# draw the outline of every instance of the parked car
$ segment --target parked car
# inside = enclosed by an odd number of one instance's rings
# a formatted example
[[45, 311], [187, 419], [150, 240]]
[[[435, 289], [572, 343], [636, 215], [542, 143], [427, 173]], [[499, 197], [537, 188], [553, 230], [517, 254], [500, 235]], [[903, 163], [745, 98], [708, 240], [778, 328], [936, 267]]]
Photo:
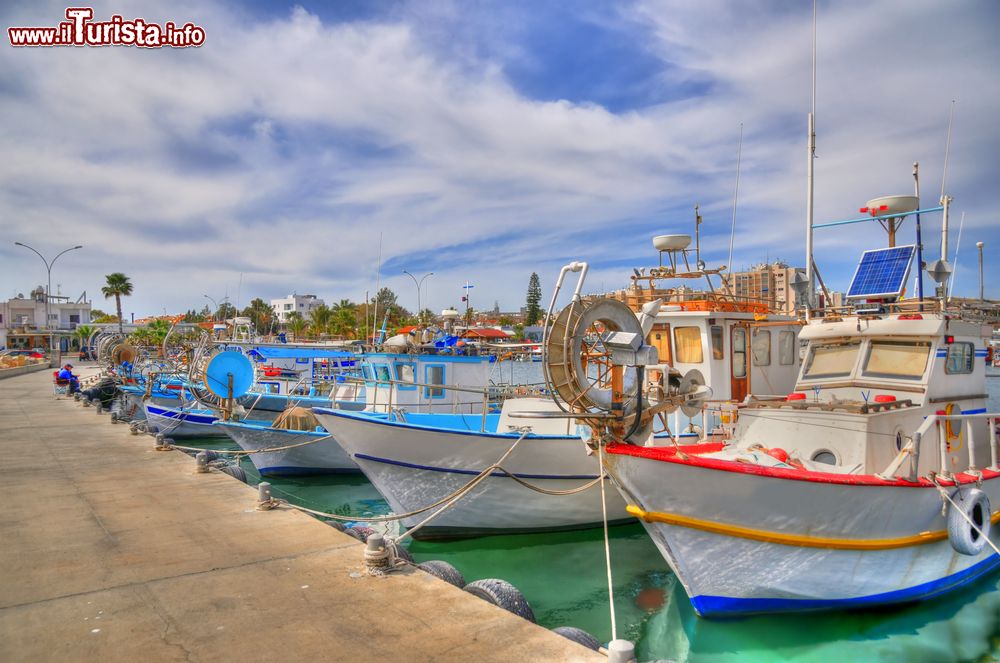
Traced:
[[36, 350], [18, 349], [11, 349], [9, 350], [0, 351], [0, 355], [5, 356], [12, 356], [14, 357], [21, 356], [39, 359], [45, 359], [45, 354]]

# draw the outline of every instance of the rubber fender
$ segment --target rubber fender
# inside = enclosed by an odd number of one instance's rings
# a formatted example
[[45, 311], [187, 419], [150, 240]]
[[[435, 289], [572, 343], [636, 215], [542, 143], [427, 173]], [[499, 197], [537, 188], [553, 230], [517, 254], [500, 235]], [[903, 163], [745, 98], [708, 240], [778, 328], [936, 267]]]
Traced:
[[431, 560], [416, 565], [423, 571], [458, 588], [463, 588], [466, 584], [463, 576], [453, 565], [441, 560]]
[[594, 651], [598, 651], [601, 646], [601, 642], [589, 633], [581, 629], [570, 626], [562, 626], [552, 629], [553, 632]]
[[231, 476], [244, 483], [247, 483], [247, 477], [243, 468], [237, 465], [227, 465], [221, 468], [221, 471]]
[[[976, 488], [965, 490], [956, 490], [952, 497], [954, 504], [949, 504], [947, 516], [947, 528], [949, 541], [954, 549], [961, 554], [972, 556], [978, 555], [986, 547], [991, 528], [991, 508], [988, 496], [982, 491]], [[963, 513], [976, 524], [982, 533], [976, 531], [964, 517]]]
[[464, 587], [464, 591], [468, 592], [529, 621], [535, 623], [535, 617], [533, 611], [524, 596], [516, 587], [501, 579], [481, 579], [468, 584]]
[[219, 454], [212, 450], [207, 450], [207, 449], [202, 452], [205, 453], [206, 458], [206, 462], [211, 462], [219, 459]]

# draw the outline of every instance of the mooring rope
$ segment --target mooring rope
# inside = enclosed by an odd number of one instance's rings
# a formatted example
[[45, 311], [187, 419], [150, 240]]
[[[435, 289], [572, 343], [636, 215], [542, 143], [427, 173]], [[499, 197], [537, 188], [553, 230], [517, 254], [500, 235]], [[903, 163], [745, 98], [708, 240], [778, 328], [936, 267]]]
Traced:
[[210, 451], [219, 454], [224, 454], [236, 456], [242, 456], [260, 453], [266, 453], [282, 451], [296, 448], [312, 444], [332, 438], [330, 434], [325, 436], [293, 444], [262, 449], [246, 450], [218, 450], [194, 447], [190, 447], [169, 443], [167, 447], [178, 450], [195, 452]]
[[[614, 600], [612, 570], [611, 563], [605, 488], [603, 480], [601, 486], [602, 517], [603, 523], [603, 530], [608, 587], [612, 640], [617, 640], [616, 616]], [[598, 443], [598, 453], [600, 470], [602, 478], [606, 473], [603, 453], [604, 443]]]

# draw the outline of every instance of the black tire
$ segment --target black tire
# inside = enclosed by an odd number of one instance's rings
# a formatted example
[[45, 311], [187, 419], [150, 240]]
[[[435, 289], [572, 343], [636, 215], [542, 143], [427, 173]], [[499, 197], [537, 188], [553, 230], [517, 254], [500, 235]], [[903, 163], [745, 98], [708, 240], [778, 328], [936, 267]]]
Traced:
[[459, 588], [463, 588], [466, 584], [463, 576], [455, 567], [448, 563], [440, 560], [431, 560], [417, 565], [419, 569], [446, 582]]
[[346, 529], [345, 533], [361, 541], [366, 543], [369, 536], [375, 532], [370, 527], [360, 526], [353, 526]]
[[216, 452], [212, 450], [204, 450], [203, 452], [206, 458], [206, 462], [211, 462], [219, 459], [220, 455]]
[[228, 465], [221, 468], [221, 471], [244, 483], [247, 483], [247, 477], [243, 468], [237, 465]]
[[533, 611], [521, 592], [511, 584], [501, 579], [481, 579], [468, 584], [464, 587], [465, 591], [470, 593], [529, 621], [535, 623], [535, 618]]
[[598, 639], [582, 629], [570, 626], [562, 626], [552, 629], [554, 632], [593, 651], [597, 651], [601, 648], [601, 643]]

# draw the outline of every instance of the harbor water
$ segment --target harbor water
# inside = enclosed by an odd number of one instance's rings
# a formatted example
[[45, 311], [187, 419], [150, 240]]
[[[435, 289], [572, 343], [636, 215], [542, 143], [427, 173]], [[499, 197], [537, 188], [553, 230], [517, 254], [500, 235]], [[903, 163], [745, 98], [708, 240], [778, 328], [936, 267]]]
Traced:
[[[636, 642], [639, 660], [670, 659], [678, 661], [770, 661], [794, 659], [804, 661], [984, 661], [1000, 659], [1000, 574], [991, 574], [979, 582], [938, 599], [912, 604], [878, 609], [753, 617], [719, 621], [697, 618], [674, 575], [638, 523], [610, 528], [610, 540], [618, 636]], [[499, 536], [448, 542], [413, 542], [408, 546], [416, 561], [443, 559], [456, 567], [468, 581], [488, 577], [504, 578], [523, 591], [541, 625], [548, 627], [571, 625], [587, 630], [605, 642], [611, 638], [602, 530]], [[390, 509], [375, 489], [362, 477], [269, 478], [274, 494], [305, 506], [350, 517], [386, 514]], [[502, 366], [504, 380], [531, 381], [539, 365]], [[1000, 374], [987, 378], [990, 411], [1000, 411]], [[249, 460], [241, 461], [252, 484], [260, 480]], [[207, 448], [231, 448], [228, 444], [215, 440], [202, 443]]]

